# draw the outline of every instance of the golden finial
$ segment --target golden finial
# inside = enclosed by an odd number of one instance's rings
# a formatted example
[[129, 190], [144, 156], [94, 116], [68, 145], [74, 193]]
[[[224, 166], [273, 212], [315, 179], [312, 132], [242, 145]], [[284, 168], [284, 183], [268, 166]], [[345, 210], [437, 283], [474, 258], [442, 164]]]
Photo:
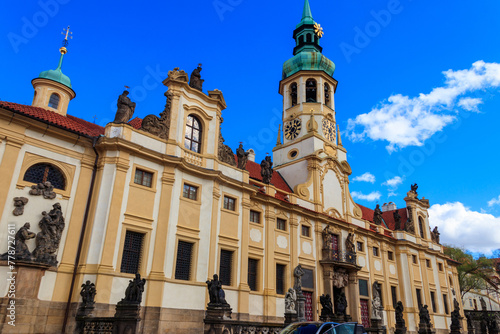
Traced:
[[63, 28], [63, 31], [60, 33], [65, 36], [65, 37], [62, 43], [63, 45], [60, 49], [61, 54], [65, 54], [67, 53], [67, 49], [66, 48], [68, 44], [68, 39], [72, 39], [72, 33], [70, 30], [70, 26], [66, 27], [68, 28]]
[[314, 30], [317, 36], [321, 38], [324, 34], [323, 29], [320, 25], [321, 24], [315, 23], [314, 26]]

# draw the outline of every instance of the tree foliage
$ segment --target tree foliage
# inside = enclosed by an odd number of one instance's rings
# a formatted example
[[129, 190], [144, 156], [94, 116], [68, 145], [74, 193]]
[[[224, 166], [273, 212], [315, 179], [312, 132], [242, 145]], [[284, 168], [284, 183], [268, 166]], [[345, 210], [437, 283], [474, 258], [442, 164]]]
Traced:
[[443, 252], [453, 260], [459, 262], [460, 264], [457, 268], [462, 300], [466, 293], [472, 290], [480, 290], [487, 289], [491, 284], [490, 278], [493, 272], [493, 260], [481, 255], [476, 258], [469, 252], [462, 248], [453, 247], [446, 245]]

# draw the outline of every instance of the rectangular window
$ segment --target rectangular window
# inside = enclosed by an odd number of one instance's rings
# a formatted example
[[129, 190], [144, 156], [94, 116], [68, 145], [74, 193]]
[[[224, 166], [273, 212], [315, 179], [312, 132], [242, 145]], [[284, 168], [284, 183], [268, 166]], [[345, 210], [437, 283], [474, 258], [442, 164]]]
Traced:
[[123, 254], [121, 264], [121, 272], [126, 273], [135, 274], [139, 272], [143, 242], [144, 234], [127, 230], [126, 232], [124, 244], [123, 249]]
[[443, 271], [443, 264], [442, 263], [438, 263], [438, 269], [439, 271]]
[[375, 256], [379, 256], [379, 251], [378, 247], [373, 247], [373, 255]]
[[152, 183], [153, 173], [138, 169], [139, 168], [136, 168], [134, 180], [134, 183], [137, 184], [142, 185], [147, 187], [151, 187]]
[[417, 303], [419, 310], [422, 305], [421, 295], [421, 291], [420, 289], [416, 289], [416, 291]]
[[444, 304], [445, 314], [449, 314], [448, 302], [447, 295], [445, 294], [443, 294], [443, 300]]
[[235, 207], [236, 199], [230, 197], [224, 196], [224, 209], [226, 209], [231, 211], [235, 211]]
[[368, 282], [367, 280], [359, 279], [359, 294], [362, 296], [369, 296], [368, 291]]
[[431, 268], [431, 261], [428, 259], [426, 259], [426, 264], [427, 268]]
[[250, 288], [251, 291], [256, 291], [257, 289], [257, 280], [258, 266], [259, 260], [249, 258], [248, 261], [248, 284]]
[[432, 308], [433, 312], [435, 313], [437, 312], [435, 298], [435, 293], [436, 292], [432, 291], [430, 293]]
[[250, 213], [250, 222], [251, 222], [255, 223], [260, 224], [260, 212], [255, 211], [251, 210]]
[[397, 290], [396, 286], [391, 286], [391, 291], [393, 307], [396, 308], [397, 304]]
[[183, 241], [179, 240], [178, 243], [176, 264], [175, 275], [175, 279], [186, 280], [190, 280], [191, 270], [193, 243]]
[[198, 187], [189, 185], [188, 184], [184, 184], [183, 193], [183, 197], [186, 198], [193, 200], [197, 200], [197, 195]]
[[392, 251], [388, 251], [388, 260], [393, 260], [394, 259], [394, 255]]
[[413, 264], [417, 264], [417, 256], [416, 255], [412, 255], [412, 260]]
[[302, 232], [302, 236], [304, 236], [309, 237], [310, 235], [310, 227], [308, 226], [302, 225], [301, 228]]
[[302, 277], [302, 287], [306, 289], [310, 289], [313, 290], [314, 288], [314, 271], [310, 269], [307, 269], [303, 268], [304, 274]]
[[277, 229], [281, 230], [286, 231], [286, 220], [278, 218], [277, 219]]
[[361, 252], [365, 251], [363, 250], [364, 248], [363, 242], [359, 242], [358, 240], [357, 245], [357, 250]]
[[221, 250], [220, 258], [219, 277], [221, 284], [224, 285], [230, 286], [232, 282], [231, 283], [232, 273], [232, 267], [233, 251], [223, 250]]
[[284, 294], [284, 280], [285, 270], [286, 266], [281, 264], [276, 264], [276, 293], [279, 294]]

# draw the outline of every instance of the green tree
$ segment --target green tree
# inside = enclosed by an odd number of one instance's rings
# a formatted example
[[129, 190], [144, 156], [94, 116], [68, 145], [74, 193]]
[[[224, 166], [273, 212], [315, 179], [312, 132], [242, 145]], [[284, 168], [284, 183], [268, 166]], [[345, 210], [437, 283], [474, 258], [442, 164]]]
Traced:
[[443, 252], [453, 260], [459, 262], [460, 264], [457, 268], [462, 301], [466, 293], [472, 290], [481, 290], [486, 289], [490, 286], [496, 287], [491, 282], [490, 278], [494, 272], [493, 269], [493, 260], [486, 257], [483, 254], [476, 258], [468, 251], [464, 249], [446, 245]]

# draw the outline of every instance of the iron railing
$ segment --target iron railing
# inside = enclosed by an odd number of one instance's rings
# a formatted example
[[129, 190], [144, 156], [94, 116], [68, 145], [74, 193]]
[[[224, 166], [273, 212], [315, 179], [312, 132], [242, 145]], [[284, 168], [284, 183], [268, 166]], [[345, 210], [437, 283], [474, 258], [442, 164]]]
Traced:
[[323, 256], [323, 260], [326, 260], [339, 262], [350, 263], [355, 265], [357, 264], [356, 257], [356, 253], [351, 252], [347, 252], [333, 249], [324, 249], [322, 250]]

